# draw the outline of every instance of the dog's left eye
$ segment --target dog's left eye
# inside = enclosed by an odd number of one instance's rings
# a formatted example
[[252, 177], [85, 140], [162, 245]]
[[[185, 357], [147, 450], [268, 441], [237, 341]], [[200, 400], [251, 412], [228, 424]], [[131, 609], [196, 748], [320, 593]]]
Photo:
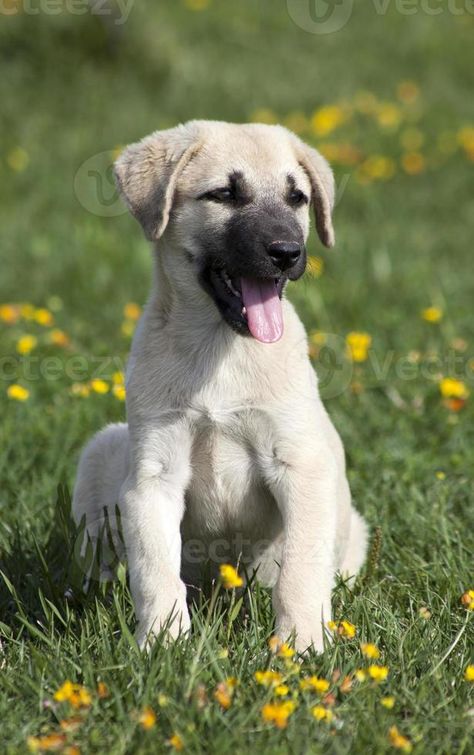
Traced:
[[199, 199], [206, 199], [211, 201], [222, 202], [222, 203], [232, 201], [235, 197], [233, 190], [229, 188], [225, 187], [209, 191], [199, 197]]
[[294, 189], [296, 190], [292, 190], [289, 196], [289, 200], [290, 204], [294, 206], [298, 206], [302, 204], [306, 204], [308, 201], [308, 197], [300, 190]]

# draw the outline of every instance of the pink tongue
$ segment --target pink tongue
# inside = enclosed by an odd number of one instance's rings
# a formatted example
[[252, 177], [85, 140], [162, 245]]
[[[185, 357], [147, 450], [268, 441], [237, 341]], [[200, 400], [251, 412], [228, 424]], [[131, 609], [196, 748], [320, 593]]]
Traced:
[[279, 340], [283, 333], [283, 326], [282, 309], [275, 282], [272, 280], [241, 278], [242, 299], [247, 313], [248, 326], [251, 333], [257, 340], [266, 343], [271, 343]]

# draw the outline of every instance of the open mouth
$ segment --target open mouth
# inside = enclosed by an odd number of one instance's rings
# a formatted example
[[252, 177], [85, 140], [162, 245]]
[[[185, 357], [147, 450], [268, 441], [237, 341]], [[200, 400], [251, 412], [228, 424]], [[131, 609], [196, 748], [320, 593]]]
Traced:
[[225, 270], [208, 267], [202, 272], [202, 281], [206, 290], [212, 297], [226, 322], [237, 332], [244, 335], [250, 334], [258, 340], [264, 343], [271, 343], [279, 340], [283, 333], [283, 323], [281, 299], [283, 289], [286, 279], [283, 275], [277, 278], [230, 277]]

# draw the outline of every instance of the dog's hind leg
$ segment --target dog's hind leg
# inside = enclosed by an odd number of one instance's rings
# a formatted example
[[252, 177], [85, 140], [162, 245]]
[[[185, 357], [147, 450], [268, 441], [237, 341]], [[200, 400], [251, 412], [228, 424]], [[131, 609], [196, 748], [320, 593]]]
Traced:
[[79, 535], [76, 556], [81, 562], [84, 569], [87, 587], [91, 579], [107, 580], [114, 578], [117, 562], [123, 558], [124, 552], [118, 508], [120, 488], [128, 472], [128, 426], [122, 423], [107, 426], [93, 437], [83, 451], [79, 463], [72, 504], [72, 515], [79, 529]]
[[368, 528], [366, 523], [362, 516], [351, 506], [349, 529], [349, 536], [346, 548], [341, 562], [340, 571], [343, 578], [352, 581], [358, 573], [364, 562], [367, 550], [368, 532]]

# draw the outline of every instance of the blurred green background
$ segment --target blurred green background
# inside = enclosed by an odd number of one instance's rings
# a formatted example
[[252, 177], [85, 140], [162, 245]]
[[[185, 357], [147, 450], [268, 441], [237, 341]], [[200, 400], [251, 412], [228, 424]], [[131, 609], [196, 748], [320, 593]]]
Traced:
[[[110, 166], [122, 147], [154, 130], [195, 118], [286, 123], [331, 160], [338, 188], [335, 251], [324, 251], [313, 234], [309, 244], [312, 272], [288, 290], [310, 334], [311, 355], [320, 374], [329, 375], [329, 388], [322, 391], [346, 446], [352, 491], [371, 528], [383, 529], [383, 550], [363, 591], [344, 595], [344, 614], [357, 624], [359, 635], [383, 644], [391, 670], [390, 690], [400, 696], [395, 714], [420, 751], [430, 742], [430, 752], [468, 752], [470, 699], [461, 675], [474, 641], [458, 598], [471, 584], [474, 522], [472, 510], [474, 323], [472, 315], [474, 204], [474, 115], [472, 49], [474, 14], [467, 0], [409, 2], [296, 0], [136, 0], [125, 9], [117, 3], [80, 5], [60, 0], [3, 0], [0, 12], [0, 350], [0, 443], [0, 566], [14, 583], [26, 615], [36, 627], [47, 622], [38, 590], [48, 591], [49, 575], [38, 569], [37, 541], [44, 543], [51, 529], [58, 482], [72, 486], [80, 446], [103, 424], [125, 417], [121, 376], [137, 315], [147, 296], [151, 269], [150, 249], [115, 193]], [[152, 699], [142, 680], [158, 675], [163, 690], [182, 701], [181, 680], [171, 655], [154, 669], [134, 661], [134, 685], [129, 685], [127, 647], [122, 643], [123, 679], [106, 677], [118, 660], [99, 643], [123, 628], [113, 610], [89, 607], [53, 658], [50, 645], [26, 628], [7, 591], [0, 592], [0, 638], [22, 638], [11, 644], [0, 713], [11, 752], [24, 752], [24, 738], [50, 721], [37, 701], [69, 675], [78, 678], [76, 629], [91, 683], [100, 668], [118, 700], [127, 697], [122, 724], [112, 708], [83, 735], [86, 751], [125, 751], [118, 742], [131, 723], [128, 710]], [[337, 715], [348, 722], [337, 746], [328, 730], [315, 736], [314, 752], [384, 752], [387, 746], [388, 716], [369, 689]], [[195, 752], [220, 730], [218, 752], [250, 746], [260, 717], [257, 698], [249, 691], [232, 734], [218, 710], [202, 716], [185, 703], [169, 711], [170, 722], [186, 720]], [[272, 752], [305, 751], [308, 722], [302, 709], [286, 740], [260, 731], [258, 742]], [[239, 656], [242, 685], [251, 691], [253, 670], [271, 624], [264, 625], [250, 656]], [[67, 584], [67, 538], [54, 557], [54, 582]], [[364, 334], [361, 360], [352, 363], [345, 344], [353, 331]], [[349, 674], [358, 662], [355, 649], [316, 671], [329, 674], [342, 662]], [[20, 685], [27, 715], [12, 712], [12, 689]], [[429, 672], [460, 632], [460, 639], [434, 678]], [[208, 685], [218, 683], [210, 660], [199, 679]], [[196, 653], [191, 642], [183, 661], [182, 682]], [[331, 375], [342, 367], [342, 389], [331, 390]], [[48, 358], [58, 367], [54, 380], [41, 371]], [[433, 617], [426, 630], [418, 610], [428, 606]], [[327, 363], [323, 347], [329, 340], [336, 363]], [[232, 654], [226, 673], [238, 673]], [[80, 359], [79, 375], [70, 368], [75, 357]], [[116, 15], [98, 15], [99, 7]]]

